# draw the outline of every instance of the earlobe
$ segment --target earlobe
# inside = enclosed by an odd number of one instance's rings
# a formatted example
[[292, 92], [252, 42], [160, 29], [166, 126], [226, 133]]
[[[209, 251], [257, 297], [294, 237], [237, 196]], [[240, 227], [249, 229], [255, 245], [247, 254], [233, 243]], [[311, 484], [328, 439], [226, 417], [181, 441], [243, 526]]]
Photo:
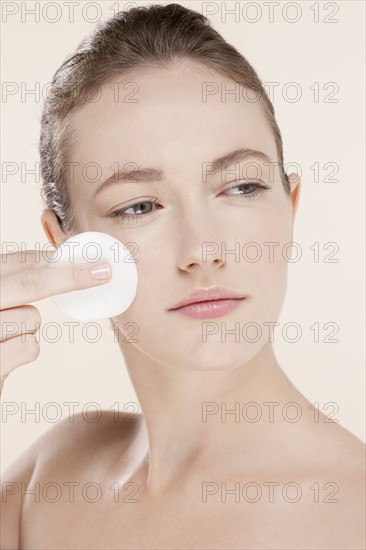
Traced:
[[291, 190], [291, 197], [292, 213], [294, 219], [295, 217], [299, 201], [301, 185], [301, 181], [300, 177], [297, 173], [293, 173], [289, 175], [289, 179]]
[[65, 234], [61, 229], [57, 218], [54, 212], [50, 209], [45, 209], [42, 213], [41, 218], [41, 222], [45, 233], [48, 239], [56, 248], [62, 244], [68, 238]]

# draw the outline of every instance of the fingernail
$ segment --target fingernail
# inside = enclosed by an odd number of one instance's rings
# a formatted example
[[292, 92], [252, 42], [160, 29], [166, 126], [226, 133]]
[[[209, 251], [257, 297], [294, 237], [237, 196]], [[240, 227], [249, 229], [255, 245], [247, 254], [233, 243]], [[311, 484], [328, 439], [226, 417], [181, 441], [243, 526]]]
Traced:
[[104, 280], [109, 278], [111, 274], [111, 269], [109, 265], [107, 264], [101, 264], [97, 266], [92, 268], [91, 268], [90, 272], [93, 278], [97, 280]]

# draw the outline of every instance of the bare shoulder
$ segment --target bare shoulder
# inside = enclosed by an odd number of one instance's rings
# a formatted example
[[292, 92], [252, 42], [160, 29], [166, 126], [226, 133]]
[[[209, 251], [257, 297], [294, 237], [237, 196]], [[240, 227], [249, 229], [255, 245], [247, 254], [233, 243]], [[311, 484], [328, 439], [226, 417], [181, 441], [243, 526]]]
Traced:
[[88, 458], [88, 464], [94, 464], [93, 457], [97, 458], [105, 454], [111, 456], [111, 450], [115, 449], [118, 452], [123, 452], [133, 440], [139, 429], [142, 419], [141, 415], [131, 415], [124, 413], [100, 409], [98, 415], [89, 411], [88, 415], [79, 412], [63, 419], [49, 429], [35, 440], [13, 463], [4, 474], [5, 479], [17, 478], [21, 475], [25, 482], [29, 482], [31, 478], [36, 478], [44, 469], [56, 471], [80, 468], [84, 459]]
[[352, 518], [351, 524], [355, 526], [355, 522], [358, 520], [365, 530], [366, 466], [366, 448], [365, 443], [345, 428], [339, 425], [330, 439], [329, 446], [329, 471], [335, 473], [340, 481], [339, 494], [340, 492], [340, 501], [349, 509], [348, 514], [351, 510], [348, 506], [352, 506]]
[[132, 443], [140, 428], [142, 419], [141, 415], [131, 415], [124, 413], [106, 410], [99, 410], [98, 414], [90, 414], [78, 413], [69, 417], [65, 418], [47, 432], [38, 442], [38, 466], [51, 469], [51, 463], [55, 469], [71, 470], [76, 469], [80, 470], [85, 459], [90, 467], [97, 461], [100, 465], [104, 456], [113, 457], [114, 453], [122, 453]]
[[322, 444], [323, 451], [329, 465], [336, 468], [340, 468], [346, 475], [355, 476], [365, 474], [365, 456], [366, 448], [365, 443], [343, 426], [337, 423], [330, 423], [325, 425], [320, 435]]
[[[364, 442], [338, 423], [326, 425], [318, 435], [314, 449], [314, 453], [309, 455], [313, 460], [314, 469], [312, 469], [311, 482], [317, 477], [319, 482], [316, 486], [318, 501], [312, 503], [311, 508], [318, 520], [322, 520], [323, 527], [330, 533], [337, 548], [361, 549], [365, 548], [366, 511], [365, 507], [366, 497], [366, 447]], [[313, 494], [315, 490], [313, 485]]]
[[130, 435], [140, 423], [141, 419], [141, 415], [131, 415], [124, 413], [107, 410], [96, 410], [96, 412], [79, 412], [63, 419], [46, 433], [44, 437], [47, 442], [57, 446], [67, 447], [71, 450], [75, 446], [79, 447], [81, 443], [86, 444], [92, 444], [95, 442], [107, 442], [109, 438], [117, 436], [124, 439]]
[[[28, 512], [35, 509], [34, 500], [25, 494], [30, 489], [39, 495], [44, 483], [51, 484], [73, 480], [77, 483], [88, 475], [90, 479], [95, 479], [95, 473], [103, 479], [107, 470], [116, 462], [116, 455], [123, 463], [125, 454], [139, 429], [142, 417], [136, 416], [131, 420], [131, 414], [116, 414], [112, 411], [100, 411], [98, 416], [79, 413], [63, 419], [53, 426], [40, 436], [15, 460], [2, 476], [1, 514], [6, 528], [1, 530], [1, 547], [11, 550], [20, 547], [21, 522], [23, 527]], [[35, 501], [40, 506], [38, 496]]]
[[359, 499], [360, 505], [365, 496], [366, 454], [366, 447], [364, 442], [339, 423], [333, 422], [326, 422], [314, 428], [305, 443], [306, 452], [303, 448], [305, 460], [317, 470], [329, 479], [333, 476], [335, 480], [339, 479], [344, 497], [348, 499]]

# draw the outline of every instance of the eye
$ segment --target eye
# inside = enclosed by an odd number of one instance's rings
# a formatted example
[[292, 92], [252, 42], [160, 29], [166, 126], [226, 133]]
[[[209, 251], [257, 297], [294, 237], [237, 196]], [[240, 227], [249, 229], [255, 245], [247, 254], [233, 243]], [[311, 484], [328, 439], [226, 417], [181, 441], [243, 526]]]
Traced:
[[[124, 222], [131, 223], [138, 223], [138, 218], [143, 218], [148, 215], [152, 212], [152, 207], [157, 200], [157, 198], [152, 198], [150, 197], [148, 201], [143, 199], [137, 202], [136, 202], [125, 208], [116, 210], [107, 216], [113, 219], [123, 220]], [[128, 213], [129, 209], [133, 213]], [[150, 209], [149, 204], [151, 207]]]
[[243, 193], [230, 193], [228, 194], [241, 197], [245, 197], [245, 199], [251, 200], [258, 197], [262, 193], [271, 189], [271, 187], [254, 181], [250, 181], [248, 182], [244, 182], [234, 186], [225, 191], [231, 191], [234, 189], [242, 189]]
[[[144, 198], [122, 209], [118, 209], [107, 216], [107, 217], [128, 223], [140, 223], [143, 219], [154, 211], [153, 207], [155, 202], [159, 199], [155, 197], [149, 197], [145, 200]], [[237, 182], [238, 184], [226, 190], [223, 194], [227, 193], [235, 197], [243, 197], [247, 200], [252, 200], [256, 198], [264, 192], [271, 189], [271, 187], [254, 181], [246, 181], [242, 183]], [[243, 193], [228, 193], [235, 189], [242, 189]], [[133, 212], [128, 213], [129, 210]]]

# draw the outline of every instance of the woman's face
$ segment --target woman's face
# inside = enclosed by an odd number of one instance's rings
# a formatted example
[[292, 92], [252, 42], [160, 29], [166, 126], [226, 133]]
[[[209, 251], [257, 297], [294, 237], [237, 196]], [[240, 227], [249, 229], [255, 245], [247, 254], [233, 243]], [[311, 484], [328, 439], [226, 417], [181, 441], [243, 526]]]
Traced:
[[[211, 74], [207, 69], [189, 62], [181, 62], [167, 68], [139, 70], [122, 78], [116, 77], [103, 87], [97, 101], [89, 102], [74, 114], [71, 122], [72, 148], [69, 160], [73, 169], [73, 180], [70, 186], [70, 197], [77, 211], [80, 231], [101, 231], [109, 234], [128, 246], [136, 263], [138, 278], [137, 295], [127, 311], [115, 318], [122, 331], [120, 340], [121, 350], [146, 354], [157, 361], [187, 369], [202, 370], [235, 367], [251, 359], [263, 348], [270, 336], [269, 324], [277, 321], [285, 294], [288, 262], [283, 258], [283, 247], [292, 240], [293, 211], [291, 197], [285, 193], [280, 176], [274, 139], [259, 103], [248, 101], [254, 94], [243, 95], [241, 87]], [[191, 318], [170, 309], [192, 290], [220, 286], [246, 296], [233, 311], [223, 316], [206, 319]], [[270, 158], [248, 156], [214, 172], [212, 161], [239, 149], [257, 151]], [[129, 181], [116, 181], [102, 187], [102, 183], [119, 170], [132, 170]], [[148, 179], [137, 181], [138, 171], [149, 168], [162, 172], [160, 179], [154, 172]], [[124, 217], [112, 215], [121, 208], [125, 210]], [[271, 187], [263, 189], [254, 184]]]

